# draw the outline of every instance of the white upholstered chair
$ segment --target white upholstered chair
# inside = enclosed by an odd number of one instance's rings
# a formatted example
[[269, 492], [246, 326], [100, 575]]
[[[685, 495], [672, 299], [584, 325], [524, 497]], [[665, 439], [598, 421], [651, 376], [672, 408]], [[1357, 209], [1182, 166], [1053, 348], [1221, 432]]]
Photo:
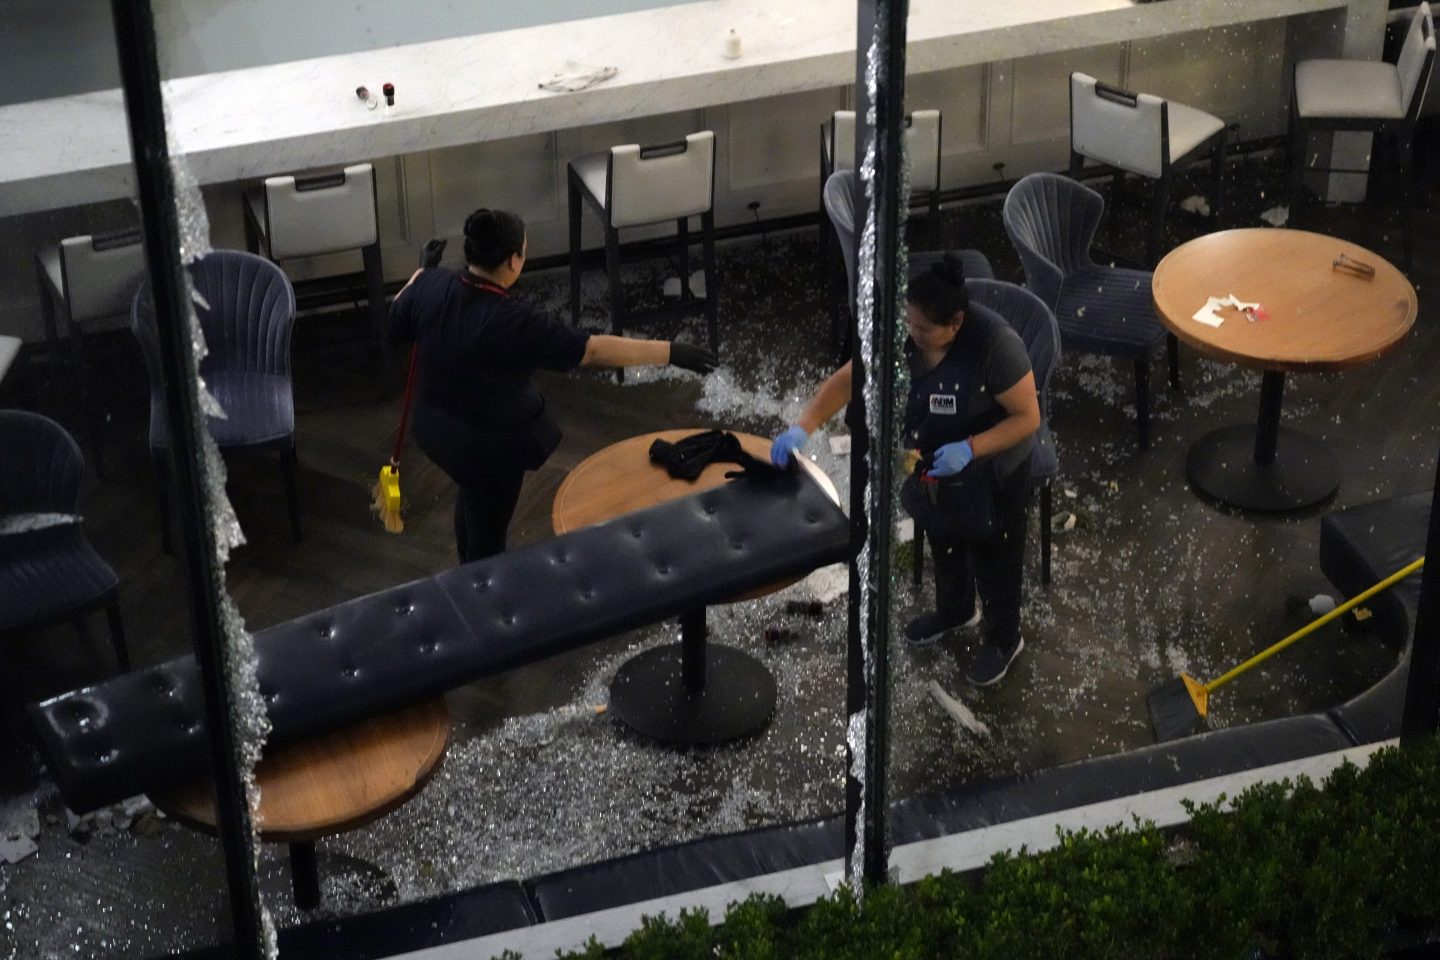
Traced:
[[620, 229], [675, 220], [681, 264], [681, 307], [697, 301], [689, 281], [689, 217], [700, 217], [705, 283], [703, 301], [710, 349], [718, 349], [713, 203], [715, 155], [714, 131], [700, 131], [674, 143], [646, 146], [627, 144], [577, 158], [568, 164], [569, 237], [572, 323], [578, 323], [580, 304], [582, 200], [599, 216], [604, 230], [613, 333], [622, 334], [627, 313], [620, 272]]
[[355, 250], [361, 250], [372, 336], [383, 337], [386, 321], [383, 266], [378, 231], [378, 209], [373, 165], [361, 162], [331, 173], [273, 176], [245, 193], [245, 219], [247, 247], [252, 252], [261, 254], [276, 262]]
[[1133, 174], [1153, 181], [1152, 204], [1146, 246], [1147, 268], [1153, 268], [1160, 258], [1164, 220], [1169, 204], [1173, 167], [1208, 150], [1212, 164], [1211, 212], [1218, 224], [1223, 203], [1223, 161], [1228, 131], [1223, 120], [1201, 110], [1152, 95], [1121, 90], [1077, 71], [1070, 76], [1071, 145], [1070, 176], [1078, 178], [1087, 159], [1115, 169], [1118, 181], [1123, 174]]
[[145, 273], [144, 247], [139, 227], [105, 233], [68, 237], [36, 254], [46, 341], [52, 357], [63, 356], [86, 420], [87, 442], [97, 473], [104, 471], [99, 431], [91, 401], [85, 367], [85, 338], [98, 332], [128, 328], [130, 302]]
[[1413, 12], [1397, 62], [1332, 59], [1301, 60], [1295, 66], [1290, 121], [1287, 194], [1291, 226], [1297, 225], [1303, 180], [1307, 169], [1327, 172], [1362, 173], [1367, 171], [1307, 166], [1309, 135], [1319, 131], [1363, 131], [1392, 138], [1399, 167], [1400, 201], [1404, 227], [1402, 232], [1406, 265], [1410, 264], [1412, 242], [1410, 189], [1413, 134], [1433, 68], [1436, 48], [1432, 15], [1428, 3], [1422, 2]]
[[[912, 199], [923, 195], [933, 216], [938, 205], [942, 138], [942, 116], [939, 110], [928, 109], [911, 112], [906, 118], [906, 145], [910, 168], [910, 186]], [[852, 111], [837, 111], [821, 127], [821, 188], [833, 172], [854, 169], [856, 131], [856, 114]]]

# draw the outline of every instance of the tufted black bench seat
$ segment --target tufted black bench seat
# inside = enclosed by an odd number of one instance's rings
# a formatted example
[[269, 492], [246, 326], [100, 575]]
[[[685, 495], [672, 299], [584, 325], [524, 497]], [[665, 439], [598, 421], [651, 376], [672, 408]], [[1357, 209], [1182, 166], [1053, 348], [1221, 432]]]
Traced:
[[[1354, 596], [1424, 554], [1433, 494], [1429, 491], [1354, 506], [1327, 515], [1321, 522], [1320, 557], [1322, 570], [1343, 596]], [[1371, 688], [1328, 712], [1356, 743], [1367, 743], [1399, 736], [1409, 665], [1409, 645], [1413, 635], [1421, 578], [1413, 575], [1367, 603], [1380, 634], [1400, 655], [1395, 668]]]
[[[747, 478], [299, 618], [255, 634], [259, 682], [273, 728], [270, 742], [279, 746], [416, 703], [464, 683], [666, 618], [846, 558], [850, 532], [844, 514], [806, 474], [789, 472], [774, 478]], [[192, 656], [134, 672], [30, 706], [41, 752], [70, 808], [82, 812], [198, 776], [209, 762], [198, 669]]]
[[[891, 805], [892, 842], [902, 844], [939, 837], [1168, 787], [1354, 746], [1338, 725], [1325, 715], [1307, 715], [1221, 730], [1124, 753], [1088, 759], [1030, 773], [981, 781], [949, 793], [904, 798]], [[568, 869], [526, 881], [541, 917], [553, 920], [823, 862], [843, 858], [843, 816], [714, 837]]]
[[[537, 921], [527, 895], [519, 883], [508, 881], [338, 919], [322, 919], [281, 929], [277, 934], [280, 957], [348, 960], [374, 960], [532, 925]], [[237, 955], [232, 944], [205, 948], [181, 955], [179, 960], [229, 960]]]

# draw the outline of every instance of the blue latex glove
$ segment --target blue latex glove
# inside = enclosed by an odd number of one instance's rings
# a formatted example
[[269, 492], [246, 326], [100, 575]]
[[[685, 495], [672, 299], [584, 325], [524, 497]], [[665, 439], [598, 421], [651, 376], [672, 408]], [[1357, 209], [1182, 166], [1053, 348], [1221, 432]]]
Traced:
[[773, 440], [770, 457], [772, 464], [778, 467], [788, 467], [794, 455], [804, 444], [808, 438], [808, 432], [798, 425], [792, 425]]
[[974, 457], [969, 439], [962, 441], [943, 445], [936, 450], [933, 459], [933, 464], [928, 472], [932, 477], [947, 477], [957, 475], [970, 464]]

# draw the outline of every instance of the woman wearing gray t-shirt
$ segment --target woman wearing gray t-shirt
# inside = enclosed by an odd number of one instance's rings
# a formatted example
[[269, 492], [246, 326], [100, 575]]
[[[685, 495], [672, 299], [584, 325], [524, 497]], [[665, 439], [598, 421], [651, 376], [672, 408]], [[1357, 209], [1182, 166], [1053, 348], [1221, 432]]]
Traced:
[[[1040, 416], [1035, 383], [1023, 342], [1002, 318], [984, 307], [970, 306], [959, 261], [949, 256], [912, 280], [907, 291], [908, 340], [904, 350], [912, 374], [903, 427], [908, 459], [915, 467], [902, 489], [902, 502], [932, 543], [935, 574], [935, 608], [909, 621], [904, 632], [909, 643], [930, 644], [954, 628], [976, 626], [984, 613], [986, 639], [967, 668], [967, 680], [980, 687], [998, 683], [1023, 647], [1019, 629], [1030, 455]], [[810, 433], [849, 403], [852, 366], [847, 363], [823, 384], [797, 422], [774, 440], [772, 461], [785, 466]]]

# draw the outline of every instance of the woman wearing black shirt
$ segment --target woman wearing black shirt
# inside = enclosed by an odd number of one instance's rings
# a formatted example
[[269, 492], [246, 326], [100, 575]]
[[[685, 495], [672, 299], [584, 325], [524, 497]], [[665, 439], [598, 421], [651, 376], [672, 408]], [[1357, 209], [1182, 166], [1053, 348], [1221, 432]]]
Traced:
[[510, 297], [510, 289], [524, 269], [528, 243], [523, 221], [513, 213], [480, 209], [469, 215], [464, 226], [466, 270], [458, 273], [438, 266], [444, 242], [427, 244], [425, 260], [390, 306], [391, 335], [418, 343], [418, 384], [412, 432], [419, 447], [459, 485], [455, 510], [455, 537], [461, 564], [502, 552], [525, 472], [540, 467], [560, 442], [561, 433], [530, 377], [538, 368], [566, 372], [582, 366], [611, 367], [670, 364], [701, 373], [713, 371], [718, 361], [712, 352], [686, 343], [587, 334], [541, 313]]
[[[1023, 647], [1019, 629], [1030, 453], [1041, 418], [1033, 375], [1022, 340], [1004, 320], [984, 307], [970, 307], [958, 259], [948, 257], [911, 281], [907, 293], [908, 340], [904, 351], [912, 373], [903, 426], [907, 447], [921, 466], [904, 482], [902, 501], [933, 544], [936, 608], [912, 619], [905, 629], [906, 639], [915, 644], [933, 643], [951, 629], [979, 624], [983, 607], [987, 638], [970, 663], [966, 678], [978, 687], [998, 683]], [[851, 364], [846, 364], [823, 384], [798, 421], [776, 439], [771, 459], [783, 467], [813, 431], [847, 404], [851, 395]], [[973, 523], [960, 522], [974, 502], [976, 485], [988, 485], [993, 502], [994, 532], [981, 540], [973, 537]]]

